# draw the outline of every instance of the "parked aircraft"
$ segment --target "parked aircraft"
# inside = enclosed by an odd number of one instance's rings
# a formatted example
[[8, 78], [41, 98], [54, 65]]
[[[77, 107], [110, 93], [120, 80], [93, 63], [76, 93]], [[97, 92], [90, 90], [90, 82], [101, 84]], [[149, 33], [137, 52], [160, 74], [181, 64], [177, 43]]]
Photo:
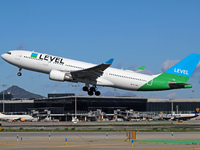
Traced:
[[29, 115], [5, 115], [1, 113], [0, 114], [0, 120], [9, 121], [18, 121], [16, 120], [23, 121], [32, 121], [36, 119]]
[[[82, 91], [87, 91], [89, 96], [94, 94], [98, 96], [100, 95], [100, 91], [97, 90], [97, 86], [101, 86], [117, 88], [126, 90], [139, 91], [154, 91], [175, 89], [186, 88], [192, 88], [192, 85], [187, 83], [187, 82], [200, 60], [200, 54], [193, 53], [188, 56], [166, 71], [162, 73], [155, 75], [148, 75], [142, 74], [137, 71], [124, 70], [120, 69], [111, 68], [110, 66], [114, 59], [112, 58], [104, 63], [97, 65], [89, 63], [59, 57], [41, 53], [31, 51], [19, 50], [13, 50], [1, 55], [2, 58], [9, 63], [19, 68], [18, 76], [22, 76], [21, 70], [24, 69], [49, 74], [49, 79], [57, 81], [81, 82], [85, 84]], [[142, 69], [145, 67], [141, 67]]]
[[167, 114], [167, 115], [163, 117], [163, 119], [167, 119], [178, 120], [186, 120], [197, 117], [198, 115], [199, 117], [200, 103], [192, 114]]

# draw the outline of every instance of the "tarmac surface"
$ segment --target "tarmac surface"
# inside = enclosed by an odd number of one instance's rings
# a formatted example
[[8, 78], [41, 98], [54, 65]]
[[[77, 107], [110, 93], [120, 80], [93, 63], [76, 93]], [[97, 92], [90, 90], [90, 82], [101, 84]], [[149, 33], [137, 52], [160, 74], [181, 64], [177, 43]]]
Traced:
[[200, 121], [189, 121], [185, 123], [177, 123], [169, 121], [154, 121], [150, 122], [146, 121], [141, 121], [137, 122], [80, 122], [76, 123], [68, 122], [0, 122], [0, 125], [1, 123], [3, 129], [21, 129], [19, 128], [28, 129], [57, 129], [55, 128], [62, 129], [66, 129], [66, 128], [70, 130], [73, 128], [78, 129], [100, 129], [98, 128], [105, 129], [148, 129], [159, 128], [157, 129], [164, 128], [189, 128], [200, 129]]
[[[17, 149], [24, 150], [33, 150], [37, 149], [46, 150], [62, 149], [73, 150], [117, 150], [115, 149], [124, 150], [128, 149], [141, 150], [195, 150], [200, 150], [200, 132], [174, 132], [172, 137], [172, 132], [136, 132], [136, 140], [133, 141], [133, 146], [130, 140], [126, 138], [126, 132], [79, 132], [78, 131], [70, 132], [73, 128], [76, 129], [127, 129], [135, 129], [168, 128], [189, 128], [200, 129], [200, 121], [189, 121], [186, 123], [178, 123], [166, 121], [158, 121], [148, 122], [144, 121], [142, 122], [81, 122], [75, 123], [69, 122], [0, 122], [2, 129], [20, 129], [20, 128], [27, 129], [68, 129], [68, 132], [50, 132], [50, 140], [49, 137], [49, 132], [31, 132], [3, 132], [3, 130], [0, 133], [0, 149], [7, 150]], [[65, 141], [67, 137], [67, 144]], [[109, 135], [106, 137], [106, 133]]]
[[[136, 132], [136, 140], [133, 141], [133, 147], [131, 141], [127, 140], [125, 132], [108, 132], [108, 137], [106, 132], [54, 132], [50, 133], [50, 140], [48, 132], [0, 132], [0, 149], [7, 150], [16, 149], [25, 150], [29, 149], [30, 150], [36, 150], [34, 149], [43, 150], [52, 150], [50, 149], [69, 150], [117, 150], [115, 149], [124, 150], [130, 149], [139, 150], [183, 150], [200, 150], [200, 132], [177, 132], [173, 133], [173, 139], [172, 137], [172, 133], [168, 132]], [[65, 141], [67, 137], [67, 146]], [[17, 136], [19, 137], [17, 141]], [[22, 136], [22, 141], [20, 140]]]

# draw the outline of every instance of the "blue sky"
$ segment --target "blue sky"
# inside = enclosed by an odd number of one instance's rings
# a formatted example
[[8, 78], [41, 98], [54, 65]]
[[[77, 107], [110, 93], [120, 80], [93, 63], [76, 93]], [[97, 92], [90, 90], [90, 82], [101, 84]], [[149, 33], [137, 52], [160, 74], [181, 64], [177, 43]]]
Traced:
[[[10, 0], [6, 1], [0, 1], [0, 50], [1, 54], [10, 50], [22, 48], [39, 52], [99, 64], [106, 61], [111, 58], [115, 58], [112, 67], [127, 69], [135, 69], [143, 65], [147, 66], [145, 71], [155, 74], [159, 73], [168, 63], [180, 60], [193, 52], [200, 53], [200, 1], [170, 0], [161, 0], [144, 1], [128, 0], [124, 1], [120, 0], [83, 0], [75, 0], [71, 1], [65, 0], [61, 0], [57, 1], [53, 0], [36, 0], [32, 1], [22, 0]], [[9, 87], [13, 85], [19, 86], [29, 91], [45, 96], [49, 93], [55, 92], [59, 93], [68, 92], [74, 92], [73, 84], [68, 82], [61, 83], [49, 80], [48, 75], [22, 70], [22, 77], [17, 76], [18, 69], [0, 59], [1, 76], [0, 83], [5, 83]], [[174, 90], [173, 92], [176, 98], [190, 98], [192, 95], [192, 90], [194, 90], [194, 98], [200, 98], [200, 72], [197, 70], [188, 82], [193, 84], [193, 89]], [[166, 98], [172, 93], [171, 91], [159, 92], [141, 92], [117, 90], [118, 95], [131, 95]], [[114, 92], [112, 88], [100, 88], [101, 93]], [[83, 93], [80, 87], [77, 91], [78, 94]]]

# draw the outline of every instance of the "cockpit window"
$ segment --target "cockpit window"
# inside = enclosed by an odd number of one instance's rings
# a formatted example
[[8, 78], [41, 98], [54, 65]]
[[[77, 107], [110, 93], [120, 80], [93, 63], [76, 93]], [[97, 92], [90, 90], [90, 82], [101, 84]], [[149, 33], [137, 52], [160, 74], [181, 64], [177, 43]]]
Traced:
[[11, 52], [7, 52], [7, 54], [11, 55]]

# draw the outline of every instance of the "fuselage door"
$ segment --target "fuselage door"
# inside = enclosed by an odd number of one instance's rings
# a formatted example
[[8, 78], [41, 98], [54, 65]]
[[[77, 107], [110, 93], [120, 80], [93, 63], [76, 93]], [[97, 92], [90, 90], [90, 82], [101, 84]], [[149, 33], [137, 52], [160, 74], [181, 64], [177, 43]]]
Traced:
[[17, 53], [15, 57], [15, 59], [20, 60], [22, 56], [22, 54], [21, 53]]
[[153, 82], [153, 79], [151, 80], [147, 83], [148, 86], [152, 86]]

